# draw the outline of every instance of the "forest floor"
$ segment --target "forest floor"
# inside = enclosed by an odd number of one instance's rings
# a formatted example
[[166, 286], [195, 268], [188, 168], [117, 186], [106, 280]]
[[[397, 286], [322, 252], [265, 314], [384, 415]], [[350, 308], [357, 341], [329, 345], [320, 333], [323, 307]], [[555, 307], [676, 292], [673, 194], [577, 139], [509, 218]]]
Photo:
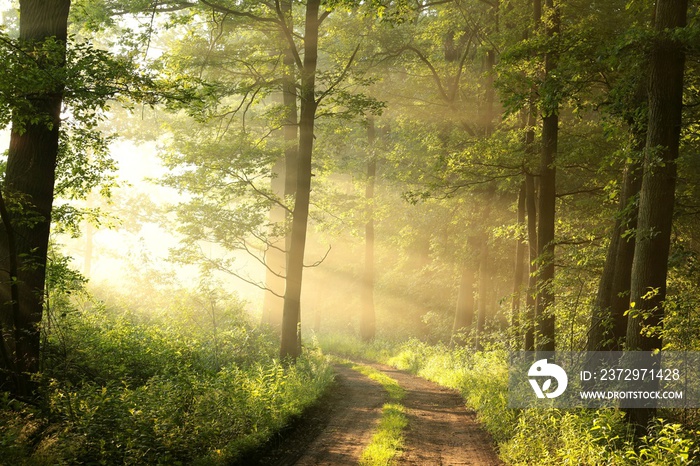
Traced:
[[[335, 365], [336, 383], [326, 395], [291, 426], [272, 440], [252, 458], [247, 458], [243, 464], [273, 466], [295, 465], [299, 466], [322, 465], [332, 466], [357, 465], [363, 450], [369, 442], [381, 416], [383, 404], [387, 401], [387, 394], [378, 383], [344, 365]], [[462, 465], [485, 466], [500, 465], [492, 440], [479, 424], [474, 413], [465, 408], [463, 399], [458, 393], [389, 366], [371, 363], [363, 363], [395, 379], [406, 392], [402, 401], [408, 420], [402, 452], [393, 460], [394, 464], [427, 466], [442, 465]]]

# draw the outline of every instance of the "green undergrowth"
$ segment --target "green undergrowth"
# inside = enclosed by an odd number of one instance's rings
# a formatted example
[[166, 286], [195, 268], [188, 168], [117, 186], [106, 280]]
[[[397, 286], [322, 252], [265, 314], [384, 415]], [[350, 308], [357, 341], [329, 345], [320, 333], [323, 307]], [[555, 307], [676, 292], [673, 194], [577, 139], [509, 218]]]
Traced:
[[294, 364], [283, 364], [276, 360], [277, 346], [276, 337], [249, 324], [238, 303], [219, 303], [213, 320], [211, 306], [189, 316], [174, 308], [159, 317], [155, 311], [146, 317], [94, 303], [84, 309], [74, 308], [54, 317], [44, 349], [44, 371], [37, 377], [43, 399], [40, 407], [23, 404], [0, 395], [0, 464], [25, 465], [95, 464], [112, 465], [216, 465], [230, 464], [264, 442], [317, 399], [332, 382], [332, 371], [325, 357], [319, 351], [309, 350]]
[[397, 381], [383, 373], [367, 365], [354, 363], [345, 360], [341, 362], [356, 371], [379, 383], [388, 394], [390, 402], [383, 405], [381, 418], [376, 430], [373, 435], [371, 441], [363, 451], [360, 460], [360, 466], [379, 466], [390, 465], [403, 446], [404, 436], [403, 432], [408, 423], [404, 407], [401, 402], [405, 395], [404, 389], [399, 385]]
[[676, 423], [658, 419], [650, 434], [635, 447], [631, 430], [625, 422], [621, 411], [611, 409], [589, 410], [535, 409], [519, 410], [507, 408], [507, 352], [500, 350], [476, 352], [461, 348], [451, 348], [444, 345], [431, 345], [415, 340], [399, 343], [377, 341], [367, 344], [351, 336], [336, 335], [319, 338], [319, 344], [325, 352], [344, 356], [380, 361], [461, 392], [467, 406], [477, 411], [480, 421], [496, 441], [501, 459], [508, 465], [591, 465], [631, 466], [654, 465], [659, 466], [700, 464], [700, 432], [689, 430]]

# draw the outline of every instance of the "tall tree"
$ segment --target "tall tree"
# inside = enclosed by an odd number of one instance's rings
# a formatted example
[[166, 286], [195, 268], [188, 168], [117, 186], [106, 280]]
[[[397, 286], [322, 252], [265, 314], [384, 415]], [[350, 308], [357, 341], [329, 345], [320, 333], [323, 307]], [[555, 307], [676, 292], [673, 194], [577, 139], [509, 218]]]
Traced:
[[[654, 37], [651, 52], [648, 94], [649, 111], [643, 175], [640, 196], [636, 242], [632, 267], [630, 309], [627, 331], [627, 350], [648, 351], [662, 348], [661, 327], [663, 323], [671, 234], [674, 209], [682, 110], [683, 83], [685, 60], [684, 46], [677, 34], [677, 30], [686, 26], [688, 4], [687, 0], [657, 0], [656, 7]], [[628, 416], [638, 427], [638, 432], [642, 431], [655, 412], [650, 409], [630, 410]]]
[[[296, 189], [298, 130], [298, 112], [295, 71], [294, 51], [287, 40], [283, 28], [280, 32], [280, 40], [284, 45], [282, 83], [282, 101], [284, 108], [283, 137], [284, 141], [284, 156], [279, 159], [273, 168], [273, 193], [281, 199], [293, 199]], [[291, 221], [291, 213], [281, 205], [276, 204], [271, 207], [270, 218], [273, 223], [282, 228], [285, 233], [285, 239], [284, 243], [277, 241], [274, 248], [269, 249], [272, 255], [267, 270], [265, 300], [263, 304], [263, 321], [276, 327], [280, 327], [282, 322], [283, 302], [287, 256], [291, 242], [291, 230], [288, 225]], [[292, 5], [290, 0], [284, 0], [280, 2], [280, 15], [290, 30], [293, 26]]]
[[[280, 17], [280, 22], [292, 51], [300, 80], [298, 88], [300, 105], [299, 122], [299, 141], [296, 154], [297, 158], [296, 187], [290, 241], [287, 249], [288, 253], [280, 354], [281, 358], [296, 358], [301, 352], [301, 295], [310, 201], [316, 119], [319, 106], [325, 99], [336, 109], [345, 108], [345, 116], [358, 116], [367, 112], [376, 114], [381, 106], [375, 100], [338, 87], [348, 78], [360, 49], [360, 42], [348, 56], [334, 58], [345, 62], [344, 68], [336, 73], [325, 73], [317, 75], [319, 47], [318, 46], [320, 26], [332, 13], [334, 5], [329, 5], [321, 12], [320, 0], [308, 0], [305, 6], [305, 21], [303, 39], [303, 59], [295, 44], [296, 32]], [[360, 7], [359, 2], [348, 2], [347, 6]], [[317, 88], [317, 77], [320, 84]], [[278, 15], [282, 14], [278, 8]]]
[[[528, 282], [526, 298], [525, 324], [524, 347], [526, 351], [535, 351], [535, 317], [537, 277], [537, 258], [538, 254], [537, 239], [537, 200], [534, 175], [526, 172], [525, 177], [526, 205], [527, 219], [528, 251]], [[528, 129], [527, 134], [528, 139], [534, 140], [534, 127], [532, 130]], [[526, 146], [531, 147], [532, 142]], [[534, 121], [534, 114], [532, 118]]]
[[[542, 147], [540, 167], [540, 187], [538, 209], [538, 256], [540, 261], [536, 308], [538, 331], [536, 347], [541, 351], [553, 351], [555, 347], [555, 325], [553, 281], [554, 279], [556, 187], [556, 169], [555, 162], [557, 150], [559, 125], [559, 116], [558, 99], [556, 95], [556, 72], [559, 55], [556, 44], [550, 44], [550, 49], [545, 53], [544, 64], [544, 83], [540, 90], [542, 97]], [[560, 21], [558, 7], [553, 0], [545, 0], [545, 10], [547, 17], [545, 21], [545, 33], [548, 38], [556, 40], [560, 32]]]
[[[301, 350], [300, 322], [302, 279], [304, 264], [304, 254], [306, 242], [312, 174], [312, 160], [316, 112], [318, 105], [316, 94], [316, 73], [318, 53], [319, 26], [322, 20], [319, 16], [320, 0], [308, 0], [306, 7], [304, 34], [304, 56], [301, 66], [299, 140], [298, 153], [296, 194], [292, 224], [291, 240], [289, 245], [286, 278], [286, 286], [283, 313], [281, 346], [280, 351], [281, 358], [297, 358]], [[292, 40], [292, 31], [287, 28], [288, 39]]]
[[514, 338], [516, 345], [514, 349], [521, 349], [523, 344], [521, 330], [521, 302], [525, 268], [524, 259], [525, 261], [526, 242], [522, 236], [522, 230], [525, 225], [526, 209], [526, 186], [524, 180], [518, 193], [517, 212], [517, 224], [518, 230], [516, 234], [515, 263], [514, 265], [513, 288], [511, 304], [511, 325], [515, 333]]
[[[634, 231], [637, 225], [637, 203], [641, 180], [641, 168], [638, 156], [635, 152], [630, 162], [625, 165], [617, 215], [594, 303], [587, 347], [588, 351], [622, 351], [628, 325], [626, 312], [629, 308], [629, 298], [632, 263], [635, 245]], [[638, 153], [643, 147], [643, 139], [638, 139], [633, 150]]]
[[28, 396], [32, 393], [31, 374], [38, 372], [40, 341], [39, 324], [42, 317], [45, 274], [54, 190], [55, 172], [59, 148], [59, 133], [64, 86], [58, 75], [59, 69], [65, 64], [68, 18], [71, 0], [20, 0], [20, 42], [26, 53], [35, 55], [37, 66], [55, 77], [28, 100], [29, 114], [16, 111], [14, 115], [3, 192], [8, 205], [9, 219], [3, 218], [3, 230], [0, 236], [0, 255], [5, 263], [0, 293], [4, 344], [14, 366], [16, 377], [13, 388], [18, 395]]
[[369, 119], [367, 131], [368, 143], [368, 152], [365, 200], [367, 204], [365, 231], [365, 259], [362, 286], [362, 309], [360, 325], [360, 335], [363, 340], [368, 341], [374, 339], [376, 331], [376, 320], [374, 302], [374, 288], [375, 274], [374, 259], [375, 239], [374, 216], [374, 197], [377, 169], [377, 160], [375, 152], [376, 131], [373, 119]]
[[651, 6], [639, 6], [639, 11], [632, 14], [628, 11], [622, 13], [619, 5], [607, 4], [603, 14], [609, 20], [591, 29], [603, 37], [608, 37], [623, 24], [626, 31], [619, 37], [617, 46], [611, 47], [609, 41], [599, 43], [595, 48], [608, 59], [599, 60], [601, 67], [592, 67], [591, 71], [606, 76], [606, 87], [601, 95], [603, 108], [609, 116], [615, 119], [626, 138], [622, 139], [623, 171], [619, 193], [619, 199], [604, 265], [593, 306], [587, 345], [588, 351], [622, 351], [625, 342], [630, 295], [631, 272], [635, 246], [635, 234], [637, 223], [638, 198], [642, 177], [642, 156], [646, 142], [647, 118], [648, 56], [644, 51], [646, 45], [629, 46], [630, 41], [645, 41], [651, 26], [648, 21], [653, 14]]
[[[663, 317], [663, 302], [666, 296], [666, 283], [677, 174], [677, 163], [681, 125], [683, 82], [685, 56], [682, 43], [674, 34], [675, 29], [685, 27], [688, 1], [658, 0], [656, 7], [655, 36], [652, 49], [649, 78], [649, 107], [647, 137], [644, 158], [644, 169], [639, 204], [639, 214], [631, 284], [631, 310], [627, 331], [627, 349], [632, 350], [649, 350], [661, 348], [662, 338], [659, 327]], [[649, 327], [650, 332], [642, 332], [642, 326]]]

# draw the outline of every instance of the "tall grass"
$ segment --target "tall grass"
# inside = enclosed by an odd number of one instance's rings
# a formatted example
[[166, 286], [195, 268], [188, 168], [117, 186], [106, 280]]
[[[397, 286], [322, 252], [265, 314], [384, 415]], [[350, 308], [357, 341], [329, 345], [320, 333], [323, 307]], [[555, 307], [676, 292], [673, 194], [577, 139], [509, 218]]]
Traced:
[[294, 365], [286, 366], [275, 360], [276, 344], [273, 336], [250, 325], [239, 308], [220, 307], [216, 326], [196, 325], [188, 318], [173, 313], [168, 319], [148, 319], [96, 305], [82, 310], [73, 309], [55, 317], [44, 351], [44, 372], [38, 376], [44, 404], [37, 407], [22, 404], [0, 395], [0, 463], [17, 465], [84, 464], [174, 465], [179, 464], [210, 465], [229, 464], [262, 443], [317, 399], [332, 381], [332, 369], [319, 351], [307, 351]]

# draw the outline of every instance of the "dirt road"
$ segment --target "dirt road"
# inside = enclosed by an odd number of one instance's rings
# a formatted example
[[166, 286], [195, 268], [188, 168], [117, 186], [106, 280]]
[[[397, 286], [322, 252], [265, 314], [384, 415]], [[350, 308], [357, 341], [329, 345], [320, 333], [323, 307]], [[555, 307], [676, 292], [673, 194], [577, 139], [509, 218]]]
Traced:
[[[289, 465], [306, 466], [319, 465], [332, 466], [357, 465], [363, 449], [369, 442], [380, 417], [382, 406], [388, 396], [379, 384], [345, 366], [336, 365], [336, 385], [321, 403], [275, 440], [254, 461], [249, 459], [247, 463], [270, 466], [285, 466]], [[376, 364], [367, 364], [396, 380], [405, 389], [404, 405], [409, 423], [406, 429], [403, 451], [395, 458], [394, 463], [400, 465], [432, 466], [437, 465], [458, 465], [491, 466], [500, 464], [489, 436], [478, 423], [474, 413], [467, 410], [460, 395], [433, 383], [387, 366]]]

